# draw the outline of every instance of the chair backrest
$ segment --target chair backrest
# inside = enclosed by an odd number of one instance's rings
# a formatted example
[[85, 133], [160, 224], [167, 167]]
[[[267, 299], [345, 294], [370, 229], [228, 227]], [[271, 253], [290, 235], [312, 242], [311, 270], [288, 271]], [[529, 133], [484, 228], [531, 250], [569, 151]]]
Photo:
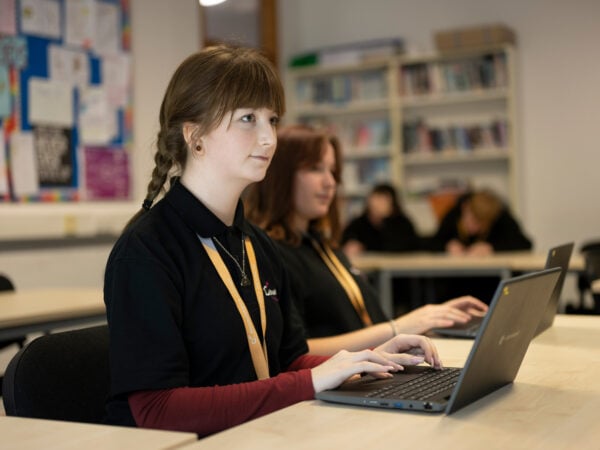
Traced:
[[590, 242], [582, 246], [581, 251], [584, 258], [585, 266], [585, 273], [590, 283], [595, 280], [600, 278], [600, 240], [595, 242]]
[[11, 359], [4, 375], [3, 389], [3, 400], [6, 414], [10, 416], [29, 417], [90, 423], [102, 423], [109, 387], [109, 338], [107, 325], [91, 327], [41, 336], [24, 347]]
[[580, 309], [576, 311], [577, 313], [596, 314], [600, 314], [600, 294], [596, 293], [592, 291], [592, 283], [596, 280], [600, 279], [600, 240], [584, 243], [581, 248], [581, 253], [584, 259], [584, 271], [579, 275], [578, 282], [578, 286], [580, 293], [580, 305], [584, 304], [587, 294], [591, 295], [592, 304], [591, 308]]
[[12, 282], [6, 275], [2, 274], [0, 274], [0, 291], [12, 291], [16, 290]]
[[[7, 347], [16, 343], [21, 349], [26, 341], [26, 336], [20, 336], [15, 338], [2, 340], [0, 342], [0, 349]], [[3, 274], [0, 274], [0, 291], [14, 291], [15, 287], [13, 283], [9, 277]], [[4, 376], [0, 376], [0, 385], [2, 382]]]

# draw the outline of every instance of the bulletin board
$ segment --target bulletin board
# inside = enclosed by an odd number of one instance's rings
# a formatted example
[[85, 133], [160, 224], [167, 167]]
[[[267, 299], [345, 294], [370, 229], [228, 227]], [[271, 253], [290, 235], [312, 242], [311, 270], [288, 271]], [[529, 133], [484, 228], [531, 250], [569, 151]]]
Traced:
[[126, 200], [130, 198], [131, 186], [130, 154], [132, 133], [132, 109], [129, 8], [129, 0], [0, 0], [0, 202], [50, 202], [90, 200]]

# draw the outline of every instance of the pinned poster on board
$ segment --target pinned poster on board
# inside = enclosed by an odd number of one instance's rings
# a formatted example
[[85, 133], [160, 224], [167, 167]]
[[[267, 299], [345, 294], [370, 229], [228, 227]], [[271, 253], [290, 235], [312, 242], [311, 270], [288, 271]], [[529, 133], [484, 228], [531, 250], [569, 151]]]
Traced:
[[12, 188], [15, 196], [24, 198], [37, 195], [39, 192], [39, 181], [37, 167], [37, 161], [33, 141], [33, 136], [31, 132], [15, 132], [10, 135], [9, 145], [10, 149], [9, 158], [11, 165], [11, 172]]
[[127, 153], [108, 148], [98, 147], [86, 147], [84, 151], [85, 167], [85, 182], [86, 198], [95, 200], [118, 199], [127, 199], [130, 188], [130, 174], [129, 159]]
[[72, 127], [74, 123], [73, 95], [74, 97], [73, 87], [67, 82], [50, 80], [34, 77], [30, 77], [28, 87], [28, 122], [33, 125], [43, 124], [61, 126]]
[[71, 129], [45, 126], [37, 126], [33, 128], [33, 137], [34, 147], [37, 159], [38, 175], [40, 187], [51, 187], [56, 186], [69, 187], [73, 185], [75, 172], [74, 167], [74, 162], [71, 156], [70, 150], [71, 146]]
[[60, 3], [56, 0], [20, 0], [21, 31], [24, 34], [49, 38], [53, 38], [57, 39], [61, 37], [60, 10]]
[[[128, 199], [130, 195], [129, 170], [132, 118], [132, 99], [130, 49], [129, 0], [0, 0], [0, 132], [0, 153], [0, 202], [93, 200]], [[109, 152], [106, 156], [85, 158], [88, 148], [103, 149]], [[108, 176], [111, 163], [117, 176], [112, 180]], [[102, 167], [87, 164], [96, 160]]]

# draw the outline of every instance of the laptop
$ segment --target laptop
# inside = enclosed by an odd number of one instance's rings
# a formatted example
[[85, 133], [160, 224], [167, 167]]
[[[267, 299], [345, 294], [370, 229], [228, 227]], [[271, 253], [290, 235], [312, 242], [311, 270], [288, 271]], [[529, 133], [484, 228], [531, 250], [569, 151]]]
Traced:
[[553, 323], [558, 310], [559, 302], [574, 246], [573, 241], [550, 249], [547, 258], [545, 268], [561, 267], [561, 272], [553, 293], [536, 331], [535, 336], [549, 328]]
[[[574, 243], [567, 243], [550, 249], [546, 260], [545, 269], [560, 267], [562, 270], [554, 291], [540, 322], [539, 326], [534, 336], [536, 336], [551, 326], [558, 309], [558, 305], [562, 291], [564, 282], [568, 269]], [[430, 331], [442, 336], [457, 338], [475, 338], [483, 321], [483, 317], [473, 317], [467, 324], [458, 324], [451, 327], [443, 328], [437, 328]]]
[[316, 393], [316, 398], [324, 401], [351, 405], [430, 412], [445, 412], [450, 414], [513, 381], [519, 369], [529, 344], [537, 329], [539, 320], [549, 301], [561, 271], [558, 267], [503, 280], [499, 284], [484, 320], [463, 368], [447, 368], [436, 370], [424, 365], [405, 367], [404, 371], [389, 379], [377, 379], [369, 375], [345, 383], [336, 389]]

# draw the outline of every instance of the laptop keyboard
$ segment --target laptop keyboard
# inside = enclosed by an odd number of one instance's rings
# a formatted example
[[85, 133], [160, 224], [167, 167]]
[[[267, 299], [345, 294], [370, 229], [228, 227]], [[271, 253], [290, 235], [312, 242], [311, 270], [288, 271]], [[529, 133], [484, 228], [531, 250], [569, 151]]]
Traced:
[[476, 324], [474, 324], [465, 328], [465, 333], [470, 336], [475, 337], [480, 327], [480, 324], [478, 323]]
[[457, 368], [446, 368], [441, 370], [435, 370], [433, 369], [429, 372], [425, 372], [420, 376], [410, 381], [399, 384], [391, 384], [370, 393], [366, 396], [370, 397], [413, 400], [428, 400], [443, 392], [451, 391], [457, 383], [461, 369]]

